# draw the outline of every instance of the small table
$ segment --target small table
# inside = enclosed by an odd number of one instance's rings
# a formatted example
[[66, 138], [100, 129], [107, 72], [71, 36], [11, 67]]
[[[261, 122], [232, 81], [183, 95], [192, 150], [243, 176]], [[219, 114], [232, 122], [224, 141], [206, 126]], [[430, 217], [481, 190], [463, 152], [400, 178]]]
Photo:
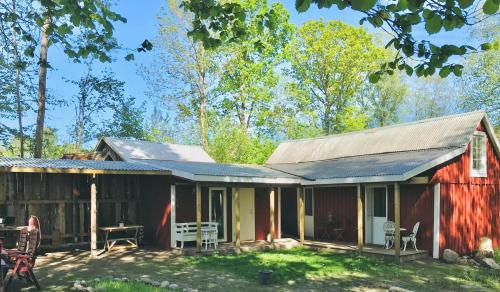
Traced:
[[[126, 226], [118, 226], [102, 227], [98, 228], [104, 232], [104, 249], [109, 252], [118, 241], [123, 241], [129, 243], [132, 247], [137, 248], [138, 246], [138, 241], [139, 231], [145, 227], [141, 225], [128, 225]], [[111, 232], [130, 231], [136, 231], [132, 237], [113, 238], [109, 238], [109, 235]]]

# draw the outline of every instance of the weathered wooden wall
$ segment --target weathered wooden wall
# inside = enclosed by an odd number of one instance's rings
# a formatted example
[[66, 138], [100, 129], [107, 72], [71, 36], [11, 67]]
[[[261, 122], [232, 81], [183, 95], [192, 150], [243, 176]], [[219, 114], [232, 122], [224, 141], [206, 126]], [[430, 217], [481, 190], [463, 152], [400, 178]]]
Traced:
[[[13, 173], [0, 173], [0, 215], [7, 215], [16, 217], [15, 225], [25, 225], [30, 215], [37, 215], [41, 221], [43, 237], [43, 244], [55, 246], [70, 243], [88, 242], [90, 223], [90, 179], [89, 175], [67, 174]], [[115, 225], [123, 219], [130, 223], [139, 223], [138, 212], [138, 200], [140, 196], [140, 176], [114, 175], [99, 175], [97, 184], [98, 190], [98, 222], [99, 226]]]

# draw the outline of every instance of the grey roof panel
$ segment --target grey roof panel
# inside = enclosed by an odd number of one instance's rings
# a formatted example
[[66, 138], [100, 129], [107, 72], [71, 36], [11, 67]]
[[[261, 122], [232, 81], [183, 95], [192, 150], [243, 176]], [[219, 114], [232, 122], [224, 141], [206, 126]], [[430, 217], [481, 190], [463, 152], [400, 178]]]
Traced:
[[459, 147], [467, 145], [477, 126], [486, 115], [483, 111], [462, 114], [442, 117], [360, 131], [309, 139], [287, 141], [280, 144], [268, 160], [266, 164], [285, 163], [292, 163], [314, 161], [356, 156], [396, 152]]
[[165, 172], [165, 169], [159, 168], [153, 166], [142, 164], [119, 161], [86, 160], [53, 159], [20, 158], [16, 158], [0, 157], [0, 168], [26, 168], [49, 169], [64, 169], [91, 170], [118, 171], [131, 171], [135, 172], [146, 171], [150, 172], [152, 171]]
[[270, 178], [298, 178], [296, 176], [289, 174], [263, 166], [255, 165], [244, 165], [228, 164], [216, 163], [194, 162], [163, 161], [163, 160], [133, 160], [136, 162], [151, 166], [168, 170], [172, 170], [174, 174], [177, 171], [183, 172], [195, 175], [220, 176], [245, 177]]
[[205, 152], [201, 146], [195, 145], [185, 145], [166, 143], [161, 143], [145, 141], [125, 139], [121, 139], [106, 137], [102, 139], [124, 160], [127, 161], [133, 159], [149, 159], [158, 160], [181, 161], [214, 162], [214, 160]]
[[394, 176], [403, 175], [419, 167], [435, 160], [450, 153], [459, 148], [445, 149], [401, 152], [360, 156], [320, 161], [299, 163], [281, 164], [268, 164], [267, 166], [277, 170], [296, 175], [311, 180], [344, 178], [363, 177], [386, 176]]

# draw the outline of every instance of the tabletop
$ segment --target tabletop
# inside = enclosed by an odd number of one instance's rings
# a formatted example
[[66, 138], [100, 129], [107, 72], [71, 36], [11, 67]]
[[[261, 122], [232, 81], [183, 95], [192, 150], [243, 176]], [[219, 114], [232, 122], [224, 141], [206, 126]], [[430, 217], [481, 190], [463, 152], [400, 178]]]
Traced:
[[26, 226], [0, 226], [0, 232], [3, 231], [19, 231], [23, 229], [24, 227], [28, 227]]
[[127, 225], [123, 226], [115, 226], [101, 227], [98, 229], [105, 231], [118, 231], [127, 230], [143, 228], [145, 226], [139, 225]]

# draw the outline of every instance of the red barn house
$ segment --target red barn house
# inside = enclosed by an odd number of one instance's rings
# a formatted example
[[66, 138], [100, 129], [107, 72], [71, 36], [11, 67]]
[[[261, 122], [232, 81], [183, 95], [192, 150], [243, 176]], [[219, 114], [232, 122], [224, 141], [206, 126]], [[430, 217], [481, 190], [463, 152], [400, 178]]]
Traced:
[[[91, 241], [93, 250], [97, 248], [97, 227], [115, 225], [123, 221], [144, 226], [144, 241], [162, 248], [178, 248], [182, 243], [177, 232], [183, 223], [191, 223], [190, 235], [184, 238], [188, 249], [190, 244], [201, 250], [203, 225], [216, 221], [218, 240], [239, 248], [242, 242], [273, 241], [286, 237], [311, 245], [331, 244], [332, 248], [355, 249], [399, 257], [415, 253], [411, 244], [405, 252], [400, 249], [417, 222], [419, 226], [414, 238], [420, 251], [439, 258], [446, 247], [466, 254], [475, 249], [479, 238], [485, 236], [491, 238], [496, 248], [500, 243], [500, 146], [485, 112], [467, 113], [348, 133], [310, 139], [287, 141], [280, 144], [265, 165], [241, 165], [216, 163], [200, 146], [184, 145], [106, 138], [99, 142], [92, 157], [102, 159], [98, 161], [81, 160], [0, 158], [0, 215], [14, 216], [19, 223], [30, 213], [39, 213], [43, 224], [48, 229], [47, 244], [57, 245]], [[391, 249], [382, 249], [388, 243], [395, 246]], [[387, 237], [387, 230], [393, 232], [392, 239]]]

